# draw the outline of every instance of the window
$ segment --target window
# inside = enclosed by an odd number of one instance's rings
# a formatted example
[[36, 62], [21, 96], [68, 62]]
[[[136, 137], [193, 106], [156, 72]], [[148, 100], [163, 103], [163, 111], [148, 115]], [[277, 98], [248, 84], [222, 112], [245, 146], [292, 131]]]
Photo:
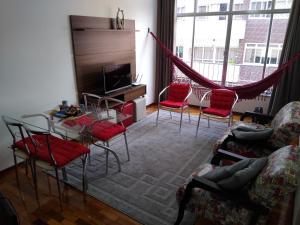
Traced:
[[176, 46], [176, 56], [180, 58], [183, 58], [183, 46]]
[[180, 6], [182, 7], [177, 7], [177, 13], [185, 13], [185, 6]]
[[[245, 48], [244, 61], [245, 64], [259, 64], [263, 65], [265, 63], [266, 45], [264, 44], [251, 44], [247, 43]], [[270, 44], [269, 47], [268, 54], [266, 62], [266, 64], [271, 65], [277, 66], [278, 65], [281, 52], [282, 48], [282, 44]]]
[[[270, 0], [269, 1], [265, 0], [252, 0], [250, 3], [250, 10], [270, 10], [272, 7], [272, 1]], [[263, 18], [269, 18], [270, 16], [270, 14], [253, 14], [248, 17], [253, 18], [258, 18], [256, 19]]]
[[[213, 81], [225, 85], [241, 85], [259, 80], [269, 75], [278, 67], [289, 16], [292, 4], [291, 0], [193, 0], [177, 0], [185, 3], [189, 2], [189, 8], [194, 7], [194, 12], [176, 14], [176, 31], [175, 38], [176, 54], [196, 71]], [[179, 48], [183, 49], [181, 54]]]
[[[221, 3], [220, 6], [220, 12], [226, 12], [227, 10], [227, 3]], [[219, 20], [225, 20], [226, 19], [226, 15], [221, 15], [220, 17], [219, 15]]]

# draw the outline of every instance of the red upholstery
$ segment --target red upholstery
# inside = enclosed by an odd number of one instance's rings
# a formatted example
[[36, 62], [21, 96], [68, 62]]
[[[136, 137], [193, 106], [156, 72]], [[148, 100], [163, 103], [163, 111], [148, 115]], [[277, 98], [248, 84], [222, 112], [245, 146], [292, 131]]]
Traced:
[[214, 108], [207, 108], [203, 110], [203, 113], [208, 114], [210, 114], [218, 116], [225, 117], [229, 115], [231, 111], [231, 110], [220, 109]]
[[231, 111], [231, 109], [235, 99], [235, 92], [230, 90], [224, 89], [213, 89], [211, 94], [210, 101], [210, 108], [220, 109], [227, 110]]
[[103, 141], [107, 141], [113, 137], [117, 135], [125, 132], [127, 130], [121, 125], [117, 124], [107, 121], [100, 121], [93, 125], [92, 135], [96, 138]]
[[[127, 102], [126, 104], [125, 102], [122, 113], [129, 115], [130, 115], [132, 116], [127, 119], [123, 121], [122, 122], [125, 127], [127, 127], [132, 124], [134, 123], [135, 106], [133, 102]], [[121, 105], [119, 105], [114, 108], [118, 111], [121, 111]]]
[[93, 119], [92, 118], [87, 116], [88, 115], [82, 115], [84, 116], [80, 116], [80, 117], [69, 120], [64, 120], [63, 122], [64, 124], [69, 126], [71, 127], [77, 125], [82, 126], [86, 125], [86, 126], [90, 125], [93, 121]]
[[[104, 121], [99, 121], [92, 125], [92, 135], [96, 138], [102, 141], [107, 141], [113, 137], [117, 135], [125, 132], [127, 130], [123, 126], [106, 120], [102, 120]], [[94, 120], [86, 115], [75, 119], [70, 120], [66, 120], [64, 123], [69, 126], [73, 126], [78, 125], [82, 126], [85, 125], [91, 125], [93, 121]]]
[[[49, 135], [49, 139], [50, 147], [52, 154], [57, 164], [55, 165], [59, 168], [64, 166], [73, 160], [84, 154], [91, 152], [88, 148], [76, 142], [64, 140], [51, 135]], [[37, 152], [35, 152], [35, 149], [29, 138], [25, 138], [25, 141], [28, 146], [30, 151], [32, 155], [43, 161], [47, 162], [52, 165], [52, 161], [47, 146], [46, 135], [33, 135], [34, 140], [38, 143]], [[24, 142], [21, 140], [16, 142], [14, 147], [16, 147], [21, 150], [25, 150]]]
[[161, 105], [168, 107], [175, 108], [179, 108], [188, 104], [187, 102], [180, 102], [174, 101], [176, 102], [167, 100], [165, 101], [160, 102], [160, 106]]
[[167, 100], [175, 102], [183, 102], [184, 100], [187, 96], [189, 92], [190, 88], [190, 84], [186, 83], [171, 83], [168, 92], [169, 90], [168, 98]]

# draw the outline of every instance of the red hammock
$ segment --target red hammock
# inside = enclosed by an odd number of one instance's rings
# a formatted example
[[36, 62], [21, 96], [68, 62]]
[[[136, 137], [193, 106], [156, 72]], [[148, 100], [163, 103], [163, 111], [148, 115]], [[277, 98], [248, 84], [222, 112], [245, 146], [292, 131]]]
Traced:
[[188, 77], [195, 82], [201, 85], [210, 89], [215, 89], [224, 88], [229, 89], [234, 91], [238, 94], [240, 99], [249, 99], [254, 98], [262, 93], [270, 87], [275, 84], [279, 81], [282, 75], [284, 70], [286, 69], [297, 60], [300, 56], [300, 52], [296, 53], [293, 57], [283, 64], [275, 71], [267, 77], [259, 81], [244, 85], [239, 86], [229, 87], [219, 85], [208, 79], [194, 70], [188, 65], [176, 56], [174, 55], [172, 51], [167, 48], [151, 31], [150, 33], [164, 52], [167, 57]]

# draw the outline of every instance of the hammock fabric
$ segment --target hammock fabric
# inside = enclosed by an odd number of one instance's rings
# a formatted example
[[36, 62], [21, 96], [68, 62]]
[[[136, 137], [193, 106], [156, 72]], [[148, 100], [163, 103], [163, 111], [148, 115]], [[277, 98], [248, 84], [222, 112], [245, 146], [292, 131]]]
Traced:
[[294, 63], [300, 56], [300, 52], [296, 53], [293, 57], [283, 64], [275, 71], [271, 74], [265, 78], [259, 81], [244, 85], [239, 86], [229, 87], [219, 85], [208, 79], [194, 70], [188, 65], [179, 58], [173, 54], [173, 52], [166, 47], [151, 31], [150, 33], [152, 36], [168, 58], [173, 62], [173, 64], [177, 66], [179, 70], [192, 80], [197, 83], [201, 85], [210, 89], [217, 89], [224, 88], [235, 91], [238, 95], [240, 99], [249, 99], [254, 98], [262, 93], [270, 87], [276, 84], [280, 79], [284, 71]]

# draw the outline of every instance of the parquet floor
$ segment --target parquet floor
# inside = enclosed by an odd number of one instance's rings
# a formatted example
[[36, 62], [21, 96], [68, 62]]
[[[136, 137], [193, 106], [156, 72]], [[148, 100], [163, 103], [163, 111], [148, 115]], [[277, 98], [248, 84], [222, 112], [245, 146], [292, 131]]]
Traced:
[[[0, 172], [0, 190], [5, 196], [11, 200], [17, 211], [22, 225], [27, 225], [31, 224], [38, 225], [59, 225], [57, 224], [69, 225], [136, 225], [140, 224], [124, 214], [99, 201], [92, 197], [88, 196], [84, 198], [81, 192], [67, 185], [63, 185], [63, 210], [60, 208], [55, 180], [49, 176], [50, 185], [48, 184], [47, 177], [42, 171], [38, 171], [38, 175], [40, 206], [37, 203], [35, 196], [33, 187], [31, 183], [31, 177], [25, 174], [24, 164], [20, 164], [19, 167], [20, 186], [16, 180], [15, 169], [11, 168], [4, 171]], [[291, 224], [293, 198], [290, 198], [274, 210], [267, 225], [286, 225]], [[200, 218], [197, 225], [214, 225], [210, 222]], [[153, 105], [147, 108], [148, 113], [155, 111], [156, 107]], [[192, 114], [197, 114], [197, 108], [192, 108]], [[240, 118], [236, 115], [235, 119]], [[0, 225], [2, 225], [1, 220]]]

